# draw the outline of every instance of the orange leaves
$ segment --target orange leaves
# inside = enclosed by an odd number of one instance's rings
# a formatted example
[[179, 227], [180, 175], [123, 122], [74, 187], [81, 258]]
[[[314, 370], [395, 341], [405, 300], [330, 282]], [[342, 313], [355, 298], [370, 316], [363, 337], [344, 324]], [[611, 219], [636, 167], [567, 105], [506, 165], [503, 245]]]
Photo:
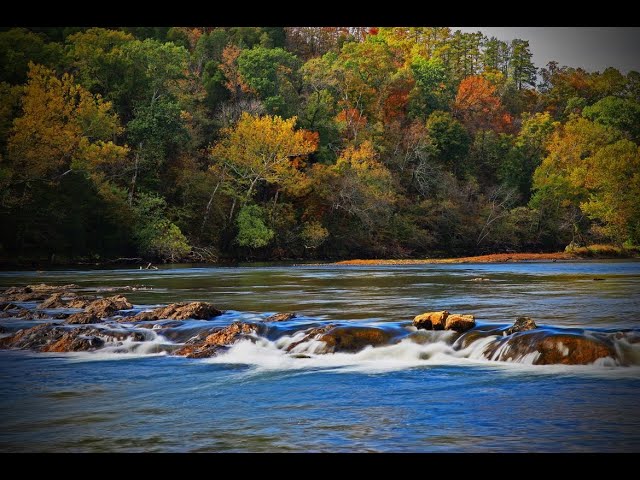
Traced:
[[464, 79], [460, 84], [454, 105], [454, 110], [464, 124], [472, 131], [491, 129], [503, 131], [511, 124], [512, 120], [509, 114], [503, 111], [502, 105], [496, 93], [496, 87], [487, 80], [481, 76], [471, 76]]
[[240, 48], [234, 45], [229, 45], [222, 51], [222, 61], [219, 67], [226, 79], [225, 86], [235, 98], [242, 92], [249, 92], [250, 88], [244, 81], [239, 73], [237, 60], [242, 52]]
[[354, 108], [347, 108], [340, 111], [336, 117], [336, 121], [350, 126], [362, 127], [366, 125], [368, 119], [363, 115], [361, 115], [360, 111]]

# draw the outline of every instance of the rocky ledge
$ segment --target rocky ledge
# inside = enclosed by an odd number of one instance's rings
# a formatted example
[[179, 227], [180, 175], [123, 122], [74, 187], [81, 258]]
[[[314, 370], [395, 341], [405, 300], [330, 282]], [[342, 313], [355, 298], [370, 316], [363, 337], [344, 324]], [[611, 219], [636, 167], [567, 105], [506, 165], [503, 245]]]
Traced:
[[[157, 348], [171, 354], [191, 358], [206, 358], [225, 352], [232, 345], [242, 340], [257, 341], [261, 338], [277, 339], [289, 335], [282, 348], [293, 356], [303, 358], [311, 354], [354, 353], [365, 349], [396, 344], [406, 339], [418, 343], [447, 340], [453, 349], [459, 351], [482, 348], [481, 355], [489, 361], [520, 361], [537, 365], [562, 364], [589, 364], [608, 358], [621, 365], [632, 363], [614, 343], [615, 335], [623, 335], [626, 344], [640, 343], [640, 337], [637, 333], [595, 334], [570, 331], [558, 333], [557, 329], [541, 328], [529, 317], [518, 317], [511, 326], [477, 325], [473, 314], [450, 314], [447, 310], [428, 312], [416, 316], [411, 324], [419, 331], [411, 330], [406, 323], [396, 327], [384, 326], [378, 327], [328, 324], [311, 326], [287, 323], [279, 324], [297, 318], [295, 313], [276, 313], [257, 322], [237, 322], [224, 326], [207, 323], [224, 313], [212, 304], [204, 302], [182, 302], [136, 313], [131, 302], [114, 288], [93, 290], [96, 295], [80, 295], [78, 285], [49, 286], [43, 284], [9, 288], [0, 294], [0, 317], [15, 319], [0, 325], [0, 349], [23, 349], [41, 352], [76, 352], [148, 342], [162, 335], [165, 343]], [[11, 329], [12, 323], [19, 325], [31, 320], [38, 321], [32, 328]], [[448, 331], [452, 333], [443, 336], [434, 331]], [[109, 292], [112, 296], [100, 297], [100, 292]]]

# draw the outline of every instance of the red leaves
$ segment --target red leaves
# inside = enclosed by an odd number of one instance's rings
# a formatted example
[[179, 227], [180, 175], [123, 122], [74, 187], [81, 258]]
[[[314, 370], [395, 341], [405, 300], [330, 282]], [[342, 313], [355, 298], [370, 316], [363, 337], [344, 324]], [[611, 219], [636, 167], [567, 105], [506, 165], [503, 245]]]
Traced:
[[454, 105], [454, 110], [464, 124], [472, 131], [491, 129], [503, 131], [511, 124], [512, 120], [511, 116], [503, 110], [501, 102], [496, 93], [496, 87], [482, 76], [471, 76], [464, 79], [460, 84]]

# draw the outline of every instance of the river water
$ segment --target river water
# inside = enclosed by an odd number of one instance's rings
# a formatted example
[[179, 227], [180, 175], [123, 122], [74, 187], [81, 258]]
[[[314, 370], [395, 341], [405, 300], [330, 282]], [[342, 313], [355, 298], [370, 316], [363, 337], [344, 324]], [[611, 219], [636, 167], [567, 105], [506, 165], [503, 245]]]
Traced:
[[[422, 345], [405, 343], [362, 351], [295, 358], [279, 349], [277, 338], [256, 342], [242, 341], [221, 356], [210, 359], [187, 359], [144, 347], [64, 354], [0, 351], [0, 451], [60, 451], [71, 452], [134, 451], [182, 452], [399, 451], [417, 452], [556, 451], [640, 451], [640, 359], [631, 365], [539, 366], [515, 362], [493, 362], [470, 356], [456, 356], [440, 344]], [[540, 326], [598, 332], [640, 331], [640, 261], [595, 261], [579, 262], [394, 266], [305, 266], [166, 268], [155, 271], [124, 269], [0, 273], [0, 287], [38, 283], [60, 284], [75, 283], [83, 287], [141, 285], [147, 289], [124, 293], [137, 309], [179, 301], [209, 301], [227, 312], [211, 322], [257, 321], [274, 312], [297, 312], [298, 316], [282, 328], [329, 323], [406, 328], [415, 314], [437, 310], [474, 314], [479, 324], [509, 325], [519, 315], [531, 315]], [[22, 326], [17, 319], [2, 319], [0, 325], [15, 329]]]

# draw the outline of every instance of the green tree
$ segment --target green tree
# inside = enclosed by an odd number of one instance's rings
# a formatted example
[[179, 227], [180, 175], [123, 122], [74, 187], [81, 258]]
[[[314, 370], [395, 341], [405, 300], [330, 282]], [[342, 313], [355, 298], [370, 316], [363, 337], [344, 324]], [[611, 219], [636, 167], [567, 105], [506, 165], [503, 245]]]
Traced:
[[463, 175], [467, 168], [465, 161], [470, 145], [470, 140], [469, 136], [461, 123], [454, 119], [450, 113], [441, 111], [434, 111], [429, 117], [426, 123], [426, 130], [436, 150], [436, 157], [441, 164], [445, 166], [459, 176]]
[[516, 39], [511, 42], [511, 57], [509, 65], [509, 76], [515, 83], [518, 90], [522, 89], [525, 85], [534, 86], [536, 81], [536, 74], [537, 70], [532, 61], [532, 54], [529, 47], [529, 42], [525, 40]]
[[633, 100], [609, 96], [602, 99], [590, 106], [585, 107], [582, 111], [582, 115], [586, 118], [599, 124], [615, 128], [625, 133], [629, 139], [637, 143], [640, 142], [640, 104]]
[[530, 199], [534, 171], [540, 164], [547, 153], [546, 144], [551, 134], [558, 124], [554, 122], [550, 114], [546, 112], [532, 115], [525, 114], [522, 118], [522, 126], [515, 140], [513, 147], [508, 154], [504, 156], [500, 166], [499, 178], [502, 182], [518, 191], [521, 200], [525, 205]]
[[259, 248], [267, 246], [274, 236], [274, 231], [270, 229], [265, 225], [264, 212], [258, 205], [250, 204], [242, 207], [238, 214], [237, 220], [238, 232], [236, 239], [237, 244], [244, 247]]
[[31, 32], [24, 28], [16, 28], [0, 32], [0, 66], [0, 82], [7, 82], [11, 84], [21, 84], [26, 80], [30, 62], [54, 68], [58, 66], [63, 56], [62, 46], [57, 43], [46, 42], [44, 36]]
[[146, 257], [158, 258], [163, 261], [174, 262], [185, 258], [191, 250], [187, 240], [177, 226], [165, 217], [165, 211], [167, 206], [165, 200], [157, 196], [144, 194], [137, 195], [134, 208], [136, 221], [134, 234], [140, 254]]
[[268, 113], [281, 115], [286, 118], [291, 116], [295, 113], [297, 104], [297, 71], [299, 67], [299, 62], [295, 56], [281, 48], [273, 48], [255, 47], [250, 50], [243, 50], [238, 59], [238, 67], [240, 74], [247, 85], [258, 94], [263, 101]]

